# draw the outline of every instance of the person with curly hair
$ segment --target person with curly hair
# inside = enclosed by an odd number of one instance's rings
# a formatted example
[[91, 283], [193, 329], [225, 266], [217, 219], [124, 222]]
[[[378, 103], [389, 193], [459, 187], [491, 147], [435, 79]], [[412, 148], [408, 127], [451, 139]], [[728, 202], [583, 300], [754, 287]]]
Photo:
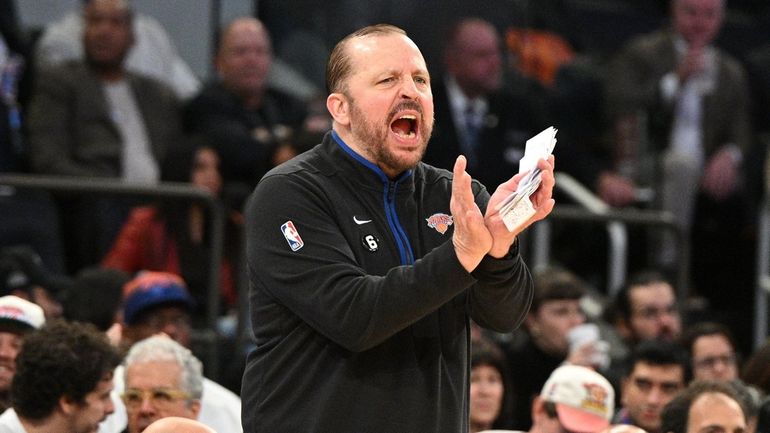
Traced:
[[16, 360], [17, 371], [11, 386], [11, 408], [0, 416], [0, 433], [33, 433], [56, 432], [83, 433], [96, 432], [99, 423], [115, 410], [110, 395], [113, 388], [113, 371], [122, 358], [105, 336], [92, 325], [73, 322], [55, 321], [29, 335], [25, 340], [23, 348]]

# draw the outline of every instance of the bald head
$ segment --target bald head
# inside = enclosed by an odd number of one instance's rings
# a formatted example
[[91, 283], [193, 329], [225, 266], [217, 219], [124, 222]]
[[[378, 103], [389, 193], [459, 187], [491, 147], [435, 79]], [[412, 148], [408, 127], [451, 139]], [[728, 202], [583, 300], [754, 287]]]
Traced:
[[216, 59], [216, 67], [223, 84], [234, 93], [239, 96], [245, 101], [258, 102], [266, 86], [267, 77], [272, 61], [272, 48], [270, 38], [264, 25], [257, 19], [246, 17], [234, 19], [221, 33]]
[[502, 57], [500, 49], [500, 40], [497, 30], [489, 23], [476, 17], [460, 21], [453, 27], [445, 51], [445, 67], [447, 71], [456, 81], [467, 97], [481, 96], [498, 89], [502, 86]]
[[165, 417], [154, 422], [145, 429], [143, 433], [217, 433], [215, 430], [197, 421], [190, 419], [178, 417]]

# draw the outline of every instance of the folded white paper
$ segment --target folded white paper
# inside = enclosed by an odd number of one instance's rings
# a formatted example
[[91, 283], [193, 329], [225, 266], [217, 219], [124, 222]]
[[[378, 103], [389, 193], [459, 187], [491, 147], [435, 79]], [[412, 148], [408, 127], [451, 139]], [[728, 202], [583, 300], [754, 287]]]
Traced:
[[541, 173], [537, 166], [538, 159], [547, 159], [555, 147], [557, 129], [551, 126], [528, 140], [525, 146], [525, 153], [519, 164], [519, 173], [527, 173], [520, 181], [515, 192], [512, 193], [502, 201], [495, 208], [500, 214], [509, 231], [513, 231], [534, 215], [535, 211], [529, 197], [539, 187], [541, 180]]

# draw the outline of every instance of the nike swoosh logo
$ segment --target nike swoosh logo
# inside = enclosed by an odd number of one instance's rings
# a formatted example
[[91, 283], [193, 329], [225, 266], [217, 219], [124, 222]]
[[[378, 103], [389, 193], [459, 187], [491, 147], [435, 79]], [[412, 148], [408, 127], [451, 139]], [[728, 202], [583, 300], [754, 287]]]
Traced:
[[360, 225], [368, 223], [369, 223], [373, 220], [360, 220], [355, 216], [354, 215], [353, 219], [356, 224]]

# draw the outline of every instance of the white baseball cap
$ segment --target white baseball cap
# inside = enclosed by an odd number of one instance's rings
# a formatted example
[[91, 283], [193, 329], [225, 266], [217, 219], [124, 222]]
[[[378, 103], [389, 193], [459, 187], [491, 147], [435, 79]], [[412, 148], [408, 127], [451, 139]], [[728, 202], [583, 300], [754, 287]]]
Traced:
[[573, 365], [563, 365], [553, 371], [543, 387], [540, 396], [543, 400], [555, 403], [559, 420], [564, 427], [570, 431], [582, 433], [592, 433], [597, 432], [607, 427], [614, 412], [614, 390], [610, 383], [603, 376], [591, 369], [585, 367]]
[[5, 323], [17, 326], [22, 329], [26, 328], [31, 329], [38, 329], [42, 327], [45, 322], [45, 317], [42, 308], [38, 305], [16, 296], [10, 295], [0, 297], [0, 323]]

